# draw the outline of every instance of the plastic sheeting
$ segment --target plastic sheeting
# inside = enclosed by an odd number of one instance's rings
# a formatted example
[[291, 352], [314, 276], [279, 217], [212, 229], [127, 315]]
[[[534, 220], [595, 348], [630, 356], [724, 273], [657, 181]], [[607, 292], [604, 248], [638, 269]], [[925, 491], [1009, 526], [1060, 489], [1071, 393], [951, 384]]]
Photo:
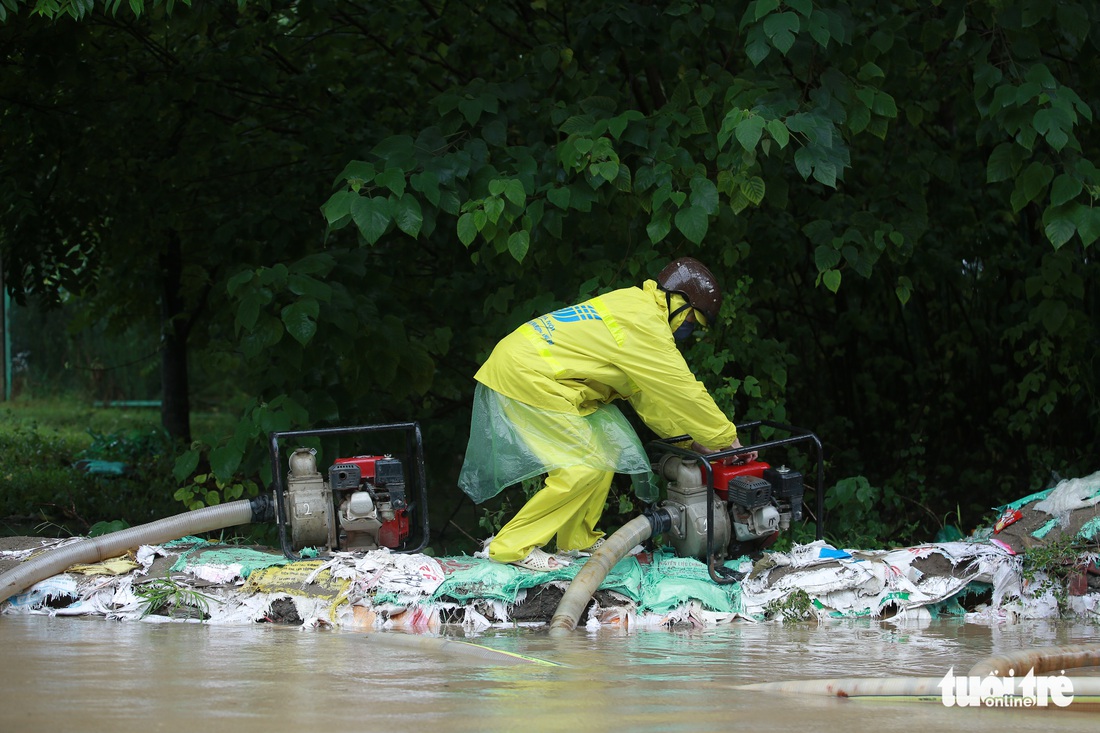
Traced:
[[641, 501], [652, 502], [657, 498], [658, 488], [651, 472], [649, 459], [635, 431], [617, 407], [609, 404], [600, 404], [592, 414], [584, 416], [547, 411], [517, 402], [478, 383], [475, 391], [469, 443], [458, 485], [475, 501], [480, 503], [496, 495], [507, 487], [557, 468], [582, 465], [603, 471], [634, 475], [634, 491]]
[[1064, 527], [1068, 522], [1069, 513], [1079, 509], [1087, 509], [1100, 503], [1100, 471], [1087, 477], [1061, 481], [1045, 498], [1034, 505], [1035, 510], [1045, 512], [1054, 516]]
[[[740, 583], [715, 584], [702, 561], [677, 557], [668, 549], [630, 555], [616, 564], [594, 596], [595, 604], [580, 621], [590, 630], [605, 626], [632, 629], [659, 629], [685, 624], [702, 627], [744, 620], [890, 618], [892, 623], [923, 621], [942, 615], [964, 616], [968, 622], [994, 624], [1023, 619], [1071, 617], [1100, 620], [1100, 589], [1096, 538], [1100, 530], [1100, 505], [1078, 487], [1063, 491], [1070, 497], [1069, 527], [1035, 505], [1055, 495], [1055, 489], [1016, 502], [1021, 517], [996, 534], [991, 526], [964, 540], [885, 550], [843, 549], [821, 541], [764, 554], [755, 564], [743, 557], [725, 566], [748, 574]], [[563, 591], [583, 566], [584, 558], [551, 573], [532, 572], [477, 556], [435, 557], [375, 550], [290, 562], [274, 549], [225, 546], [190, 538], [158, 546], [142, 546], [132, 555], [139, 568], [119, 575], [100, 575], [100, 567], [74, 569], [41, 582], [3, 605], [3, 613], [90, 615], [148, 621], [202, 621], [213, 624], [275, 622], [363, 629], [398, 629], [420, 633], [456, 623], [469, 633], [495, 626], [546, 625]], [[144, 584], [163, 579], [200, 595], [192, 596], [201, 614], [179, 618], [150, 608]], [[1024, 569], [1027, 549], [1072, 535], [1079, 543], [1064, 565]], [[27, 538], [36, 547], [0, 551], [0, 561], [19, 562], [42, 550], [39, 539]], [[105, 567], [126, 568], [132, 561], [101, 563]]]

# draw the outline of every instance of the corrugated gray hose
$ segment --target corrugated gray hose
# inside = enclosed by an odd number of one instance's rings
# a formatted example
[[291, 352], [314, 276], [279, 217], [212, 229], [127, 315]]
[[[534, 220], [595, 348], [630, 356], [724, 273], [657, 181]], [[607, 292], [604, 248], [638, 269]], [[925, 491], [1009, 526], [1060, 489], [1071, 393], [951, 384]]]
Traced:
[[199, 509], [97, 537], [90, 538], [49, 550], [17, 566], [0, 576], [0, 604], [45, 579], [63, 572], [75, 564], [90, 564], [121, 555], [128, 550], [142, 545], [159, 544], [190, 535], [259, 521], [264, 512], [270, 511], [269, 502], [254, 500], [237, 501]]

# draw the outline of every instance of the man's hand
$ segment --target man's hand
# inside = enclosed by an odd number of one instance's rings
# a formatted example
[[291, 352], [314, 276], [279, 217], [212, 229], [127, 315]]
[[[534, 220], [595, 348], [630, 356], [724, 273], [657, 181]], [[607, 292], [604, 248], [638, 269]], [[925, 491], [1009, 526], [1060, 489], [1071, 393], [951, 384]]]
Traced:
[[[739, 440], [735, 440], [729, 447], [717, 450], [710, 449], [697, 442], [693, 442], [692, 446], [692, 450], [703, 455], [710, 455], [722, 451], [742, 448], [742, 446]], [[751, 452], [727, 457], [720, 459], [727, 464], [740, 464], [755, 461], [759, 455], [755, 450]]]
[[[739, 463], [748, 463], [757, 460], [758, 454], [755, 450], [750, 452], [741, 454], [730, 458], [730, 460]], [[738, 438], [730, 447], [730, 449], [737, 449], [742, 447], [742, 446]]]

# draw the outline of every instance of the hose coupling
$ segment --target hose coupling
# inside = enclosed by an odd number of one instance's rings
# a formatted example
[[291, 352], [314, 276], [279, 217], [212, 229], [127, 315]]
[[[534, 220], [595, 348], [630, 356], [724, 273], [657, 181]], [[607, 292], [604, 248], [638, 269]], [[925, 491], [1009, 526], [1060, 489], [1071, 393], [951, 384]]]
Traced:
[[666, 533], [676, 524], [676, 518], [672, 515], [675, 510], [666, 505], [662, 506], [651, 505], [644, 510], [643, 514], [649, 522], [651, 527], [651, 536], [655, 536]]
[[274, 496], [270, 494], [263, 494], [250, 500], [250, 505], [252, 513], [251, 523], [263, 523], [276, 521], [276, 505]]

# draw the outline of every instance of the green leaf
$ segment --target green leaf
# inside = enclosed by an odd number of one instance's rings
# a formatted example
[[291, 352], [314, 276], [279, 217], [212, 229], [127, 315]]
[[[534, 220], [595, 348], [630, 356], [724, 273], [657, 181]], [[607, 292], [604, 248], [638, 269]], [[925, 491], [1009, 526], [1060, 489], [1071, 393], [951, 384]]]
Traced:
[[813, 11], [813, 4], [812, 0], [785, 0], [787, 6], [795, 10], [804, 17], [809, 17]]
[[201, 455], [199, 450], [193, 448], [184, 452], [176, 459], [173, 469], [173, 476], [177, 482], [182, 482], [195, 471], [198, 466]]
[[754, 19], [758, 21], [764, 17], [778, 9], [780, 5], [780, 0], [757, 0], [755, 10], [755, 15]]
[[547, 199], [553, 204], [560, 209], [565, 210], [569, 209], [570, 197], [570, 190], [567, 186], [560, 188], [552, 188], [547, 191]]
[[866, 62], [861, 68], [857, 76], [862, 81], [866, 82], [876, 78], [884, 78], [885, 74], [881, 68], [876, 64], [872, 62]]
[[1081, 181], [1075, 177], [1067, 174], [1062, 174], [1055, 179], [1051, 190], [1051, 206], [1058, 206], [1074, 199], [1082, 190], [1083, 186]]
[[837, 173], [836, 166], [832, 162], [819, 160], [814, 167], [813, 177], [821, 183], [832, 188], [836, 188]]
[[872, 119], [871, 110], [867, 107], [860, 104], [849, 109], [847, 124], [849, 128], [853, 133], [858, 134], [867, 128]]
[[508, 251], [517, 262], [522, 262], [528, 252], [530, 241], [529, 231], [521, 230], [512, 233], [507, 240]]
[[753, 66], [757, 66], [770, 54], [771, 48], [761, 26], [754, 26], [749, 30], [747, 42], [745, 48], [745, 52]]
[[1047, 237], [1056, 250], [1070, 240], [1076, 231], [1076, 226], [1072, 220], [1068, 217], [1062, 216], [1054, 216], [1044, 225], [1044, 230]]
[[385, 232], [391, 222], [391, 204], [387, 198], [357, 196], [351, 205], [351, 215], [364, 239], [371, 245], [375, 244]]
[[378, 175], [375, 180], [376, 184], [387, 188], [393, 193], [395, 197], [399, 197], [404, 194], [406, 187], [406, 181], [404, 171], [399, 168], [387, 168], [384, 172]]
[[1078, 233], [1084, 245], [1089, 247], [1100, 235], [1100, 209], [1092, 206], [1076, 206], [1073, 212], [1073, 219]]
[[827, 48], [829, 42], [832, 36], [829, 14], [821, 9], [814, 9], [809, 17], [809, 31], [812, 38], [823, 48]]
[[358, 194], [354, 192], [345, 190], [334, 193], [322, 207], [322, 212], [328, 224], [332, 224], [345, 217], [350, 214], [352, 202], [359, 198]]
[[1015, 211], [1019, 211], [1025, 205], [1042, 195], [1053, 176], [1053, 169], [1048, 165], [1035, 161], [1028, 165], [1016, 180], [1016, 187], [1014, 191], [1012, 204]]
[[493, 197], [485, 200], [484, 209], [489, 221], [496, 225], [499, 221], [501, 216], [504, 212], [505, 208], [505, 204], [504, 200], [498, 197]]
[[398, 199], [394, 206], [394, 220], [399, 229], [408, 235], [414, 238], [418, 237], [424, 220], [421, 205], [417, 198], [411, 194], [405, 194]]
[[895, 289], [895, 293], [900, 303], [904, 306], [910, 300], [912, 286], [909, 278], [904, 276], [899, 276], [897, 285]]
[[615, 139], [619, 139], [631, 121], [641, 120], [645, 118], [641, 112], [636, 110], [629, 110], [608, 121], [608, 128]]
[[692, 179], [690, 183], [691, 189], [690, 200], [692, 204], [699, 207], [708, 215], [714, 215], [718, 213], [719, 197], [717, 187], [710, 179], [699, 176]]
[[834, 293], [838, 292], [841, 282], [841, 273], [839, 270], [831, 269], [821, 274], [822, 281], [829, 290]]
[[457, 195], [453, 190], [440, 190], [439, 203], [439, 208], [446, 213], [452, 215], [458, 215], [461, 208], [461, 203]]
[[357, 192], [359, 185], [373, 180], [376, 174], [375, 166], [371, 163], [359, 160], [353, 160], [347, 164], [334, 181], [334, 186], [343, 186], [352, 185]]
[[615, 161], [605, 161], [591, 167], [590, 170], [601, 177], [604, 181], [613, 181], [618, 178], [619, 168], [619, 164]]
[[790, 134], [786, 126], [781, 120], [775, 119], [766, 122], [766, 128], [771, 137], [774, 139], [781, 149], [786, 147], [789, 141]]
[[1040, 303], [1036, 310], [1040, 316], [1044, 327], [1049, 334], [1057, 335], [1068, 314], [1068, 307], [1066, 303], [1060, 300], [1051, 300], [1047, 299]]
[[987, 183], [992, 183], [1010, 179], [1015, 177], [1021, 163], [1022, 154], [1019, 148], [1013, 143], [1002, 143], [996, 147], [990, 155], [987, 165]]
[[319, 313], [319, 306], [316, 300], [310, 299], [302, 299], [283, 308], [281, 317], [288, 333], [303, 346], [307, 345], [315, 334], [317, 329], [316, 319]]
[[424, 195], [425, 199], [434, 206], [439, 206], [441, 197], [439, 176], [433, 172], [425, 171], [415, 174], [410, 177], [410, 184], [414, 190]]
[[666, 209], [654, 214], [647, 226], [647, 234], [652, 244], [660, 243], [671, 231], [671, 215]]
[[766, 121], [760, 115], [753, 115], [742, 120], [735, 129], [735, 135], [738, 141], [746, 151], [752, 151], [756, 146], [759, 141]]
[[758, 176], [754, 176], [749, 179], [740, 185], [740, 192], [750, 201], [755, 205], [759, 205], [762, 201], [765, 195], [766, 188], [764, 180]]
[[254, 328], [259, 316], [262, 303], [259, 294], [253, 291], [241, 300], [237, 310], [236, 318], [236, 322], [240, 329], [246, 331], [250, 331]]
[[[210, 460], [211, 468], [215, 476], [220, 480], [225, 482], [232, 478], [234, 473], [240, 465], [242, 459], [242, 455], [241, 451], [227, 445], [216, 448], [210, 452]], [[208, 496], [208, 506], [210, 503]]]
[[526, 202], [526, 194], [522, 182], [517, 179], [509, 179], [506, 183], [503, 191], [505, 198], [517, 206], [523, 207]]
[[813, 152], [808, 148], [803, 147], [798, 149], [795, 153], [794, 160], [796, 169], [804, 179], [808, 179], [813, 170]]
[[889, 118], [897, 118], [897, 108], [894, 100], [892, 96], [879, 90], [875, 95], [872, 110], [875, 114]]
[[247, 269], [236, 274], [227, 281], [227, 292], [231, 295], [235, 295], [238, 289], [252, 280], [254, 276], [254, 271]]
[[742, 193], [739, 186], [730, 201], [730, 208], [735, 214], [739, 214], [745, 210], [751, 203], [747, 197]]
[[470, 126], [475, 125], [483, 112], [483, 106], [482, 101], [478, 99], [467, 98], [460, 101], [458, 106], [460, 112], [466, 120]]
[[709, 225], [709, 218], [702, 206], [690, 205], [677, 211], [675, 218], [676, 227], [687, 239], [695, 244], [701, 244], [706, 235]]
[[706, 134], [709, 130], [703, 110], [697, 106], [693, 106], [686, 111], [690, 122], [690, 130], [692, 134]]
[[764, 21], [763, 28], [765, 34], [775, 48], [785, 55], [794, 44], [796, 34], [800, 28], [800, 21], [797, 15], [791, 12], [782, 12], [769, 15]]
[[465, 213], [459, 217], [457, 224], [457, 234], [461, 243], [468, 247], [472, 244], [478, 233], [478, 229], [475, 223], [474, 215], [471, 213]]
[[841, 262], [841, 253], [830, 246], [820, 245], [815, 249], [815, 264], [819, 273], [823, 273], [833, 269]]
[[305, 274], [293, 271], [288, 277], [288, 290], [298, 296], [307, 296], [319, 301], [326, 302], [330, 301], [332, 296], [332, 287], [327, 283]]

